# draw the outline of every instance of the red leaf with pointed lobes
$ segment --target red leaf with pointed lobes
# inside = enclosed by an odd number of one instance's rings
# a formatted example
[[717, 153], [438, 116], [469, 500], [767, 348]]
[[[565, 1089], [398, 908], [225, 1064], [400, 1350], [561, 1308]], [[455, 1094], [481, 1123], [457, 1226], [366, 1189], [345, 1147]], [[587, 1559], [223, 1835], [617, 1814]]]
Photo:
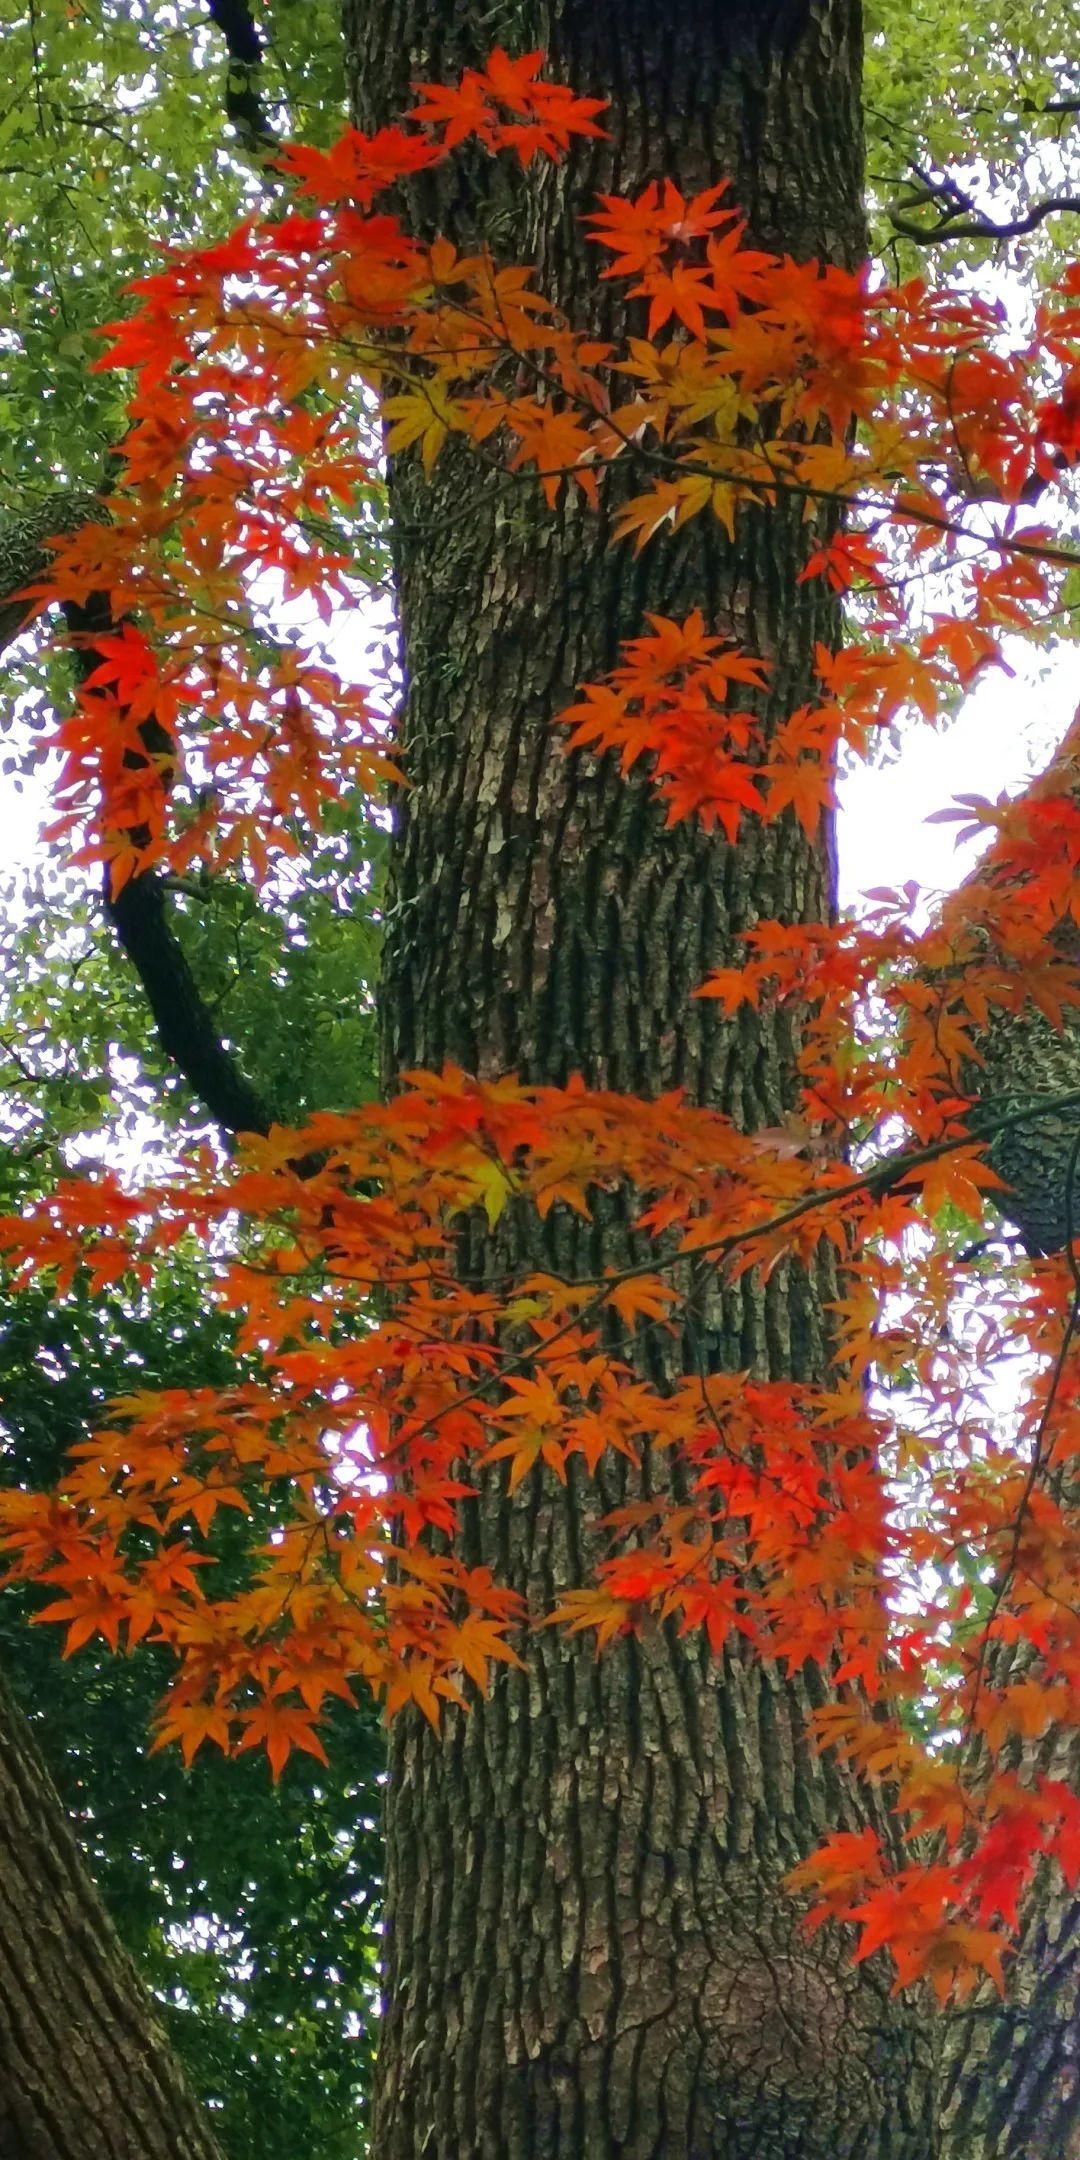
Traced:
[[267, 1699], [263, 1703], [239, 1713], [242, 1733], [237, 1745], [239, 1751], [265, 1745], [275, 1784], [279, 1778], [290, 1753], [294, 1747], [310, 1754], [323, 1763], [329, 1760], [314, 1728], [312, 1714], [305, 1709]]

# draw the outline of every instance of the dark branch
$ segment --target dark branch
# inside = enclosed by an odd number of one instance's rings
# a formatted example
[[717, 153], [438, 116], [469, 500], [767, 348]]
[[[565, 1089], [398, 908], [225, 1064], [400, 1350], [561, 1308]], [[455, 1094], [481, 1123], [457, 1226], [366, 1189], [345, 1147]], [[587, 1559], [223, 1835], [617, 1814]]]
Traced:
[[212, 19], [224, 35], [231, 60], [242, 66], [257, 66], [261, 64], [263, 53], [262, 42], [246, 0], [207, 0], [208, 11]]
[[[133, 878], [115, 895], [106, 887], [105, 910], [121, 945], [140, 978], [162, 1048], [217, 1123], [230, 1135], [243, 1131], [268, 1132], [272, 1115], [234, 1056], [222, 1043], [170, 919], [166, 891], [157, 873], [151, 870]], [[52, 554], [45, 541], [102, 515], [100, 500], [88, 492], [74, 492], [43, 498], [26, 513], [0, 527], [0, 653], [25, 629], [34, 604], [12, 597], [23, 587], [43, 578]], [[76, 667], [83, 678], [96, 665], [92, 638], [115, 629], [106, 597], [93, 594], [83, 607], [70, 603], [63, 608], [69, 630], [82, 641], [76, 652]], [[164, 745], [148, 741], [147, 755], [153, 757]]]
[[211, 19], [224, 36], [229, 58], [225, 103], [227, 117], [231, 121], [244, 148], [254, 155], [277, 145], [277, 136], [267, 116], [260, 92], [260, 82], [264, 48], [247, 0], [206, 0]]
[[1044, 104], [1029, 98], [1021, 99], [1021, 111], [1037, 116], [1045, 115], [1068, 116], [1080, 115], [1080, 94], [1047, 100]]
[[[1050, 216], [1062, 212], [1080, 212], [1080, 195], [1058, 195], [1042, 199], [1016, 219], [999, 221], [953, 206], [945, 208], [934, 224], [922, 224], [907, 216], [898, 208], [889, 209], [889, 218], [894, 233], [922, 245], [942, 244], [961, 238], [1000, 240], [1022, 236], [1034, 230]], [[944, 190], [935, 190], [918, 199], [940, 203]]]
[[[232, 1053], [221, 1040], [171, 921], [166, 891], [158, 873], [152, 868], [131, 878], [115, 893], [106, 869], [105, 910], [123, 948], [141, 980], [163, 1050], [222, 1129], [232, 1135], [245, 1131], [268, 1132], [273, 1121], [270, 1111]], [[85, 604], [65, 603], [63, 610], [68, 627], [76, 639], [76, 668], [83, 681], [98, 662], [92, 639], [116, 631], [107, 597], [93, 593]], [[147, 762], [156, 761], [173, 746], [153, 720], [141, 729]], [[143, 836], [134, 833], [136, 846]]]
[[106, 910], [120, 943], [140, 978], [163, 1050], [181, 1072], [192, 1091], [226, 1132], [268, 1132], [272, 1121], [270, 1111], [233, 1056], [220, 1040], [185, 954], [170, 923], [166, 894], [158, 875], [149, 870], [129, 880], [117, 895], [106, 895]]
[[36, 583], [46, 575], [52, 555], [46, 543], [50, 537], [71, 533], [90, 520], [102, 516], [98, 499], [87, 490], [45, 496], [26, 510], [0, 523], [0, 654], [21, 634], [32, 617], [35, 603], [14, 597], [25, 587]]

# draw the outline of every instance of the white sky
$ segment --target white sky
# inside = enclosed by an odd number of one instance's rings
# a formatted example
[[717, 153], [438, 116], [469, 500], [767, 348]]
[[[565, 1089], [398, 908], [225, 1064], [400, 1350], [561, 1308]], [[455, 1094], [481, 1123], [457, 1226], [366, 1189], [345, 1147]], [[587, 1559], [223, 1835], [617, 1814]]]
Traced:
[[861, 764], [846, 777], [841, 792], [839, 831], [841, 901], [851, 907], [861, 892], [873, 887], [900, 887], [910, 879], [927, 889], [943, 890], [958, 884], [980, 852], [978, 842], [956, 847], [954, 826], [927, 824], [926, 819], [962, 794], [978, 794], [992, 800], [1003, 794], [1015, 794], [1044, 766], [1080, 704], [1080, 647], [1063, 646], [1052, 656], [1014, 641], [1008, 645], [1008, 657], [1016, 672], [1011, 680], [997, 670], [988, 671], [969, 696], [954, 724], [939, 732], [920, 722], [910, 723], [895, 761], [876, 768]]

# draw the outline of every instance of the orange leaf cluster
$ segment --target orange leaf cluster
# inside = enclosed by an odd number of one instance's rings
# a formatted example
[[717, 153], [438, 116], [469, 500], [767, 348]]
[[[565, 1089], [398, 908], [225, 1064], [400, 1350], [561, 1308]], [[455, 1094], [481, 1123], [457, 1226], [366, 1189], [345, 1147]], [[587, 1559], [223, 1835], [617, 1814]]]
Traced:
[[[935, 1864], [894, 1868], [870, 1836], [832, 1838], [797, 1874], [797, 1886], [892, 1953], [901, 1985], [925, 1974], [942, 1997], [1000, 1972], [1001, 1946], [1041, 1853], [1077, 1879], [1079, 1805], [1017, 1754], [1080, 1711], [1079, 1520], [1068, 1496], [1080, 1437], [1080, 1369], [1063, 1313], [1064, 1267], [1014, 1275], [989, 1310], [973, 1311], [954, 1234], [998, 1184], [967, 1121], [979, 1036], [993, 1014], [1034, 1010], [1058, 1026], [1080, 997], [1063, 930], [1080, 920], [1080, 768], [1074, 735], [1042, 788], [1014, 807], [966, 799], [958, 816], [996, 834], [977, 883], [918, 935], [907, 895], [884, 895], [860, 924], [758, 922], [699, 992], [739, 1022], [787, 1000], [795, 1010], [801, 1097], [780, 1127], [751, 1134], [689, 1103], [413, 1073], [393, 1102], [252, 1142], [225, 1175], [211, 1164], [134, 1199], [109, 1177], [76, 1179], [0, 1230], [6, 1266], [111, 1284], [145, 1272], [187, 1234], [221, 1251], [216, 1287], [260, 1376], [235, 1388], [128, 1397], [81, 1448], [57, 1493], [0, 1498], [10, 1573], [45, 1583], [69, 1643], [165, 1641], [178, 1663], [159, 1734], [184, 1748], [265, 1746], [276, 1775], [293, 1746], [316, 1752], [324, 1701], [366, 1684], [392, 1714], [411, 1701], [430, 1720], [525, 1654], [527, 1629], [554, 1621], [597, 1641], [663, 1621], [831, 1677], [817, 1738], [890, 1787], [908, 1823], [939, 1841]], [[374, 799], [396, 769], [386, 697], [343, 683], [312, 632], [273, 633], [284, 607], [327, 621], [358, 592], [349, 540], [381, 488], [379, 439], [431, 470], [452, 438], [555, 501], [568, 485], [596, 506], [615, 460], [641, 477], [617, 524], [638, 545], [701, 514], [735, 526], [784, 500], [805, 524], [805, 577], [854, 596], [863, 635], [840, 651], [817, 651], [817, 702], [787, 711], [773, 665], [700, 617], [654, 618], [560, 719], [571, 750], [646, 762], [672, 820], [694, 815], [735, 841], [745, 818], [793, 818], [813, 837], [831, 800], [832, 762], [911, 710], [932, 719], [1000, 657], [1001, 634], [1050, 621], [1070, 559], [1031, 515], [1035, 496], [1067, 487], [1079, 455], [1080, 278], [1074, 269], [1041, 303], [1025, 343], [984, 302], [750, 250], [722, 182], [687, 202], [669, 182], [602, 203], [589, 222], [628, 324], [620, 343], [579, 335], [519, 267], [410, 235], [387, 195], [467, 142], [525, 163], [599, 132], [598, 107], [500, 52], [452, 86], [426, 86], [407, 124], [283, 160], [303, 203], [144, 279], [106, 361], [136, 375], [122, 479], [102, 520], [62, 544], [40, 602], [107, 594], [114, 619], [58, 739], [65, 758], [54, 831], [108, 862], [113, 888], [149, 863], [269, 866], [345, 792]], [[817, 1265], [841, 1263], [828, 1386], [699, 1373], [690, 1352], [703, 1301], [742, 1273]], [[590, 1581], [564, 1585], [552, 1612], [530, 1612], [454, 1543], [464, 1506], [492, 1478], [510, 1494], [533, 1475], [574, 1487], [596, 1558]], [[642, 1263], [578, 1282], [498, 1273], [498, 1226], [507, 1209], [587, 1216], [609, 1190], [631, 1198]], [[678, 1458], [680, 1497], [593, 1508], [589, 1487], [612, 1449], [632, 1463]], [[214, 1592], [216, 1534], [270, 1496], [275, 1525], [231, 1594]], [[1033, 1373], [1014, 1431], [1004, 1433], [992, 1381], [1023, 1344]], [[476, 1214], [491, 1230], [489, 1277], [466, 1284], [455, 1266], [462, 1220]], [[997, 1683], [992, 1648], [1020, 1643], [1024, 1678]], [[931, 1704], [941, 1744], [931, 1753], [916, 1736]]]

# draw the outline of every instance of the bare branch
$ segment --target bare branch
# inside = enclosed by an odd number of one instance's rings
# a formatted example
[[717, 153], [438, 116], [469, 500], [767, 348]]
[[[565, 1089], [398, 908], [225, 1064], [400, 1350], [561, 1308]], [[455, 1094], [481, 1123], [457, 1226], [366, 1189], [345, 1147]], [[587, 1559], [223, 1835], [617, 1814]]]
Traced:
[[[964, 238], [999, 240], [1022, 236], [1034, 230], [1050, 216], [1064, 212], [1080, 212], [1080, 195], [1062, 194], [1044, 198], [1016, 219], [998, 221], [956, 206], [946, 208], [934, 224], [922, 224], [903, 213], [912, 205], [890, 207], [888, 214], [894, 233], [924, 246], [941, 244]], [[950, 191], [942, 187], [930, 190], [917, 200], [940, 202]]]

